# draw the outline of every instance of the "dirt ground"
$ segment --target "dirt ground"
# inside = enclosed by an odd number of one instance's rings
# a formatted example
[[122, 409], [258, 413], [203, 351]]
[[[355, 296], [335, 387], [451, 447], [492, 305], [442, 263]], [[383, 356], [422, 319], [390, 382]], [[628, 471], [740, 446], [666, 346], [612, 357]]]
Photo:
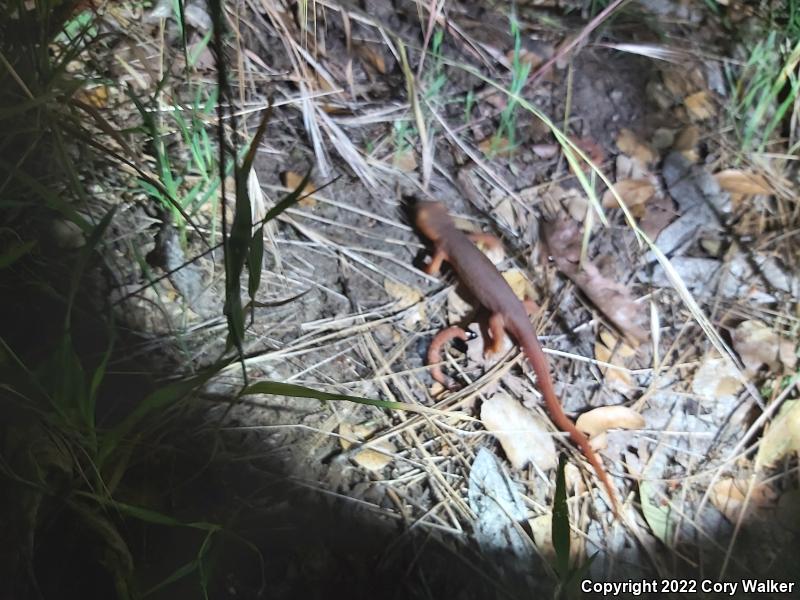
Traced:
[[[579, 578], [599, 581], [766, 578], [796, 582], [797, 511], [784, 498], [797, 494], [796, 456], [755, 465], [767, 417], [777, 413], [758, 391], [791, 371], [796, 348], [749, 363], [742, 322], [767, 322], [780, 331], [776, 345], [796, 335], [797, 246], [753, 244], [756, 224], [790, 206], [798, 175], [787, 167], [784, 188], [757, 194], [731, 191], [715, 173], [738, 167], [723, 121], [722, 63], [737, 47], [702, 3], [634, 3], [546, 70], [540, 68], [587, 24], [586, 7], [518, 5], [522, 50], [535, 81], [522, 94], [619, 185], [635, 216], [628, 219], [589, 168], [580, 173], [603, 204], [603, 225], [550, 127], [518, 105], [514, 118], [514, 152], [486, 152], [510, 98], [464, 68], [508, 85], [514, 43], [506, 5], [479, 8], [468, 3], [447, 3], [440, 57], [428, 50], [412, 103], [398, 50], [403, 39], [416, 71], [430, 8], [387, 0], [362, 6], [314, 3], [315, 29], [299, 31], [292, 10], [272, 2], [238, 4], [236, 62], [246, 124], [251, 132], [270, 97], [275, 105], [254, 173], [267, 207], [285, 194], [282, 177], [312, 169], [315, 193], [281, 215], [267, 231], [261, 290], [244, 348], [249, 381], [266, 379], [437, 409], [435, 414], [384, 410], [359, 404], [277, 396], [232, 400], [242, 383], [241, 365], [232, 365], [197, 398], [206, 415], [173, 441], [163, 469], [149, 466], [126, 483], [125, 493], [170, 510], [178, 519], [221, 522], [236, 531], [210, 549], [224, 581], [212, 597], [244, 598], [347, 597], [521, 598], [557, 588], [551, 532], [556, 453], [565, 452], [573, 564], [588, 565]], [[481, 337], [449, 352], [445, 368], [463, 387], [453, 393], [434, 383], [425, 364], [431, 337], [448, 324], [472, 324], [451, 272], [433, 278], [420, 271], [428, 249], [404, 209], [411, 198], [441, 200], [462, 227], [494, 233], [505, 245], [496, 265], [542, 307], [535, 320], [565, 412], [573, 419], [613, 405], [619, 413], [594, 413], [598, 450], [625, 508], [616, 518], [585, 458], [552, 427], [530, 370], [512, 349], [504, 361], [483, 358]], [[215, 253], [117, 305], [117, 318], [138, 341], [129, 355], [191, 371], [212, 363], [225, 348], [222, 254]], [[144, 202], [132, 204], [111, 226], [120, 243], [108, 262], [117, 275], [108, 295], [116, 301], [145, 284], [143, 257], [157, 275], [203, 250], [215, 214], [201, 211], [183, 249], [174, 232]], [[508, 396], [549, 440], [518, 465], [487, 425], [486, 407]], [[170, 573], [160, 562], [202, 541], [167, 531], [139, 537], [153, 584]], [[665, 61], [613, 47], [616, 43], [654, 44], [665, 39], [678, 54]], [[684, 293], [633, 223], [660, 247], [688, 288]], [[580, 247], [586, 226], [591, 231], [581, 264], [591, 264], [591, 278], [566, 263]], [[154, 594], [191, 597], [197, 585], [186, 579]], [[427, 139], [423, 141], [413, 103], [424, 113]], [[185, 483], [174, 485], [174, 473], [187, 473]], [[193, 26], [190, 44], [206, 33]], [[162, 20], [168, 38], [175, 21]], [[696, 315], [707, 316], [713, 336]]]

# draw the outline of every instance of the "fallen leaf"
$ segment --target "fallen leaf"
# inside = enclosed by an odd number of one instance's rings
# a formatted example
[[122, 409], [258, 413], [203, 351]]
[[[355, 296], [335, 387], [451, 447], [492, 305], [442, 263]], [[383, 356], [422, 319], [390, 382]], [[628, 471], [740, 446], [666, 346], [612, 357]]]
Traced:
[[710, 93], [706, 91], [699, 91], [685, 98], [684, 104], [690, 116], [694, 120], [700, 121], [713, 117], [716, 111]]
[[403, 172], [411, 172], [415, 171], [417, 167], [417, 163], [414, 151], [410, 148], [401, 152], [395, 152], [392, 159], [392, 165], [397, 169]]
[[530, 147], [533, 153], [540, 158], [546, 159], [553, 158], [557, 154], [560, 147], [558, 144], [534, 144]]
[[639, 485], [642, 511], [644, 516], [653, 535], [668, 547], [672, 545], [672, 539], [678, 520], [678, 515], [673, 513], [670, 503], [664, 500], [656, 493], [654, 484], [642, 479]]
[[495, 135], [491, 135], [478, 143], [478, 147], [485, 156], [494, 157], [508, 156], [513, 150], [507, 137], [498, 137]]
[[525, 300], [527, 297], [533, 299], [536, 295], [531, 285], [523, 273], [523, 272], [517, 269], [510, 269], [502, 273], [503, 278], [507, 281], [509, 285], [520, 300]]
[[372, 67], [381, 74], [386, 74], [387, 71], [384, 57], [381, 51], [372, 44], [362, 43], [355, 46], [355, 48], [357, 53], [364, 63]]
[[[293, 171], [285, 171], [280, 174], [282, 185], [288, 189], [293, 191], [303, 182], [303, 176]], [[316, 187], [309, 181], [305, 186], [301, 192], [301, 197], [307, 195], [307, 197], [300, 199], [298, 202], [299, 206], [310, 207], [316, 204], [316, 200], [313, 194], [316, 190]]]
[[447, 315], [449, 323], [458, 323], [467, 317], [473, 310], [473, 306], [468, 299], [461, 295], [461, 286], [453, 286], [449, 291], [447, 297]]
[[405, 308], [419, 302], [422, 298], [421, 292], [416, 288], [411, 287], [391, 279], [384, 278], [384, 288], [389, 295], [398, 302], [400, 308]]
[[[394, 445], [388, 440], [382, 440], [371, 447], [355, 452], [352, 458], [354, 462], [363, 468], [373, 471], [380, 471], [393, 460], [391, 454], [397, 451]], [[363, 441], [374, 433], [374, 428], [363, 424], [352, 425], [348, 423], [341, 423], [339, 427], [339, 441], [342, 448], [347, 451], [354, 443], [350, 440]]]
[[513, 203], [510, 198], [504, 198], [496, 205], [492, 211], [493, 216], [504, 226], [510, 229], [515, 229], [518, 225], [518, 220], [515, 212]]
[[750, 172], [734, 169], [728, 169], [718, 172], [714, 176], [721, 188], [726, 191], [747, 196], [756, 195], [769, 195], [774, 193], [771, 187], [763, 176], [757, 173]]
[[695, 394], [704, 398], [719, 399], [735, 395], [743, 385], [733, 364], [727, 359], [709, 354], [705, 358], [695, 373], [692, 383], [692, 390]]
[[[395, 449], [391, 443], [385, 440], [378, 443], [371, 448], [367, 448], [356, 453], [353, 457], [353, 461], [361, 467], [371, 471], [379, 471], [391, 463], [393, 459], [390, 453], [394, 453]], [[386, 452], [383, 453], [374, 448], [380, 448]]]
[[[629, 392], [633, 385], [633, 381], [631, 375], [627, 371], [604, 366], [600, 366], [600, 370], [604, 374], [606, 382], [611, 388], [623, 393]], [[622, 357], [612, 352], [610, 348], [598, 340], [595, 344], [595, 358], [599, 361], [620, 366], [624, 366]]]
[[[552, 540], [552, 513], [548, 513], [529, 520], [529, 524], [533, 535], [533, 541], [536, 547], [550, 564], [554, 563], [556, 556]], [[570, 563], [574, 565], [581, 555], [585, 541], [584, 536], [580, 535], [575, 529], [570, 528]]]
[[637, 160], [643, 165], [652, 165], [658, 158], [658, 154], [647, 144], [641, 141], [631, 130], [623, 128], [617, 137], [616, 144], [619, 150], [625, 154]]
[[759, 449], [756, 459], [756, 465], [770, 467], [789, 454], [800, 452], [800, 400], [785, 401], [761, 440]]
[[672, 68], [662, 71], [662, 78], [664, 85], [668, 91], [672, 94], [673, 98], [678, 100], [682, 99], [695, 89], [687, 75], [686, 70], [682, 68]]
[[[727, 477], [719, 480], [711, 489], [710, 498], [713, 505], [730, 521], [734, 523], [738, 520], [746, 498], [749, 482], [743, 479], [735, 479]], [[776, 495], [770, 487], [763, 483], [757, 483], [753, 487], [748, 503], [748, 510], [768, 507], [774, 505], [776, 500]]]
[[635, 345], [648, 339], [648, 334], [642, 325], [646, 320], [643, 307], [634, 302], [628, 289], [623, 285], [604, 276], [594, 264], [588, 261], [584, 262], [582, 271], [579, 266], [580, 249], [582, 236], [576, 221], [562, 216], [546, 223], [542, 228], [542, 234], [550, 255], [558, 269], [572, 280], [595, 306]]
[[739, 324], [732, 332], [732, 343], [742, 362], [747, 373], [753, 375], [765, 364], [772, 372], [776, 369], [779, 363], [778, 355], [780, 344], [780, 336], [765, 324], [756, 320], [748, 320]]
[[[613, 185], [614, 189], [624, 202], [628, 208], [638, 219], [645, 215], [645, 209], [644, 204], [654, 196], [657, 191], [651, 182], [645, 179], [628, 179], [626, 180], [618, 181]], [[618, 203], [611, 190], [607, 190], [603, 197], [602, 203], [604, 208], [618, 208]]]
[[621, 405], [616, 405], [612, 406], [605, 406], [596, 408], [580, 415], [576, 421], [575, 425], [577, 429], [585, 433], [591, 437], [602, 433], [610, 429], [642, 429], [645, 425], [645, 421], [643, 416], [639, 413], [628, 407]]
[[797, 365], [798, 359], [796, 346], [796, 342], [782, 337], [779, 347], [778, 356], [786, 371], [793, 371]]
[[600, 330], [599, 336], [603, 344], [613, 351], [615, 355], [625, 358], [629, 358], [635, 355], [636, 350], [618, 338], [614, 333], [607, 329], [604, 328]]
[[498, 393], [483, 403], [481, 409], [481, 419], [486, 429], [497, 437], [512, 467], [519, 470], [529, 463], [535, 464], [542, 470], [554, 468], [557, 464], [557, 457], [554, 442], [545, 425], [544, 420], [506, 393]]
[[658, 193], [646, 204], [644, 216], [640, 220], [639, 227], [652, 239], [656, 239], [659, 233], [665, 229], [669, 224], [677, 218], [675, 208], [672, 199], [664, 194]]
[[[591, 162], [595, 167], [599, 168], [605, 160], [605, 152], [601, 145], [592, 138], [588, 137], [585, 137], [574, 140], [576, 145]], [[589, 173], [593, 168], [575, 153], [577, 162], [581, 165], [584, 172]], [[572, 171], [572, 164], [570, 168]]]
[[101, 84], [92, 88], [83, 89], [78, 91], [75, 98], [97, 108], [105, 108], [108, 104], [109, 93], [107, 86]]

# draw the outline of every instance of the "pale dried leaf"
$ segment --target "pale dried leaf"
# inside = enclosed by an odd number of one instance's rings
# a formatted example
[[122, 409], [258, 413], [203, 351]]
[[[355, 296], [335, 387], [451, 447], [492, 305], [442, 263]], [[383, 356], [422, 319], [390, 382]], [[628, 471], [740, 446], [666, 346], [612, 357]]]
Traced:
[[379, 448], [385, 451], [384, 453], [372, 448], [367, 448], [356, 453], [353, 457], [353, 461], [361, 467], [371, 471], [379, 471], [392, 462], [393, 458], [389, 455], [397, 450], [392, 445], [387, 439], [376, 444], [373, 448]]
[[642, 429], [645, 425], [645, 419], [641, 414], [628, 407], [621, 405], [616, 405], [612, 406], [605, 406], [596, 408], [580, 415], [575, 424], [578, 429], [590, 436], [594, 436], [604, 432], [610, 429]]
[[759, 195], [768, 195], [774, 193], [771, 187], [764, 177], [760, 174], [736, 169], [726, 169], [715, 174], [714, 176], [722, 189], [729, 192], [746, 196]]
[[508, 156], [511, 152], [512, 148], [507, 137], [499, 137], [492, 135], [478, 143], [478, 147], [485, 156], [496, 157]]
[[689, 151], [694, 152], [699, 141], [699, 130], [697, 126], [693, 125], [689, 125], [681, 130], [676, 137], [672, 147], [676, 151], [684, 153]]
[[414, 172], [417, 168], [417, 163], [414, 151], [410, 148], [401, 152], [395, 152], [392, 159], [392, 165], [397, 169], [403, 172]]
[[616, 140], [616, 144], [619, 150], [625, 154], [637, 160], [643, 165], [651, 165], [658, 159], [658, 155], [649, 145], [642, 141], [629, 129], [622, 129], [619, 134]]
[[772, 420], [766, 433], [762, 438], [756, 460], [756, 464], [768, 467], [772, 466], [789, 454], [800, 452], [800, 400], [791, 400], [785, 402], [774, 419]]
[[[712, 487], [710, 497], [712, 504], [730, 521], [736, 523], [746, 500], [749, 481], [742, 479], [734, 479], [729, 476], [721, 479]], [[762, 484], [754, 484], [748, 503], [748, 509], [762, 508], [774, 505], [776, 496], [769, 486]]]
[[[646, 179], [626, 179], [628, 180], [617, 181], [614, 185], [615, 190], [635, 216], [641, 218], [645, 213], [645, 209], [643, 205], [654, 196], [656, 190], [652, 183]], [[603, 196], [602, 203], [604, 208], [614, 208], [618, 207], [618, 203], [611, 190], [607, 190]]]
[[[303, 180], [303, 176], [293, 171], [285, 171], [280, 174], [280, 176], [283, 186], [292, 191], [296, 189]], [[298, 202], [299, 206], [310, 207], [316, 204], [316, 200], [312, 194], [317, 190], [310, 180], [301, 191], [301, 198]], [[305, 196], [309, 195], [303, 199], [302, 196]]]
[[473, 310], [473, 306], [470, 301], [460, 294], [461, 286], [454, 286], [449, 291], [447, 297], [447, 315], [449, 323], [458, 323], [468, 316]]
[[709, 91], [699, 91], [685, 98], [684, 103], [690, 117], [694, 120], [701, 121], [710, 118], [715, 115], [716, 110]]
[[794, 371], [798, 361], [796, 342], [785, 338], [782, 338], [779, 345], [779, 358], [786, 371]]
[[[604, 373], [607, 384], [614, 389], [622, 393], [626, 393], [631, 389], [633, 382], [631, 375], [626, 371], [601, 366], [600, 369]], [[620, 356], [615, 354], [604, 344], [599, 341], [595, 343], [595, 357], [598, 361], [623, 366], [623, 362]]]
[[630, 346], [618, 338], [614, 333], [607, 329], [604, 328], [600, 330], [599, 336], [601, 340], [609, 349], [613, 350], [614, 354], [622, 358], [630, 358], [636, 353], [635, 349]]
[[387, 72], [385, 59], [379, 47], [373, 44], [362, 43], [356, 46], [356, 50], [359, 56], [364, 63], [374, 68], [379, 73], [383, 75]]
[[493, 210], [492, 213], [498, 220], [501, 224], [510, 229], [515, 229], [518, 225], [518, 220], [515, 212], [513, 203], [510, 198], [505, 198], [496, 205]]
[[510, 269], [502, 273], [502, 275], [514, 292], [517, 297], [521, 300], [528, 298], [534, 298], [535, 294], [534, 290], [522, 271], [515, 269]]
[[554, 442], [547, 430], [543, 419], [506, 393], [499, 393], [483, 403], [481, 410], [481, 420], [488, 431], [496, 436], [512, 466], [519, 470], [529, 463], [533, 463], [543, 470], [554, 468], [558, 462]]
[[[548, 513], [529, 520], [534, 543], [544, 558], [552, 564], [555, 560], [556, 556], [552, 540], [552, 513]], [[574, 529], [570, 527], [570, 563], [573, 564], [580, 558], [585, 541], [584, 537]]]
[[780, 343], [780, 336], [765, 324], [756, 320], [748, 320], [739, 324], [732, 333], [732, 339], [733, 347], [738, 354], [747, 372], [752, 375], [759, 370], [763, 364], [771, 370], [775, 370], [778, 365], [778, 354]]
[[685, 69], [679, 68], [670, 68], [662, 71], [662, 78], [665, 88], [677, 99], [682, 99], [695, 89], [687, 74]]
[[[373, 471], [380, 471], [392, 461], [390, 454], [396, 452], [394, 445], [388, 440], [383, 440], [368, 448], [357, 451], [352, 458], [354, 462], [363, 468]], [[374, 433], [375, 427], [361, 424], [340, 423], [338, 432], [340, 436], [339, 443], [343, 450], [347, 450], [353, 445], [353, 441], [362, 442]]]
[[405, 308], [419, 302], [422, 298], [421, 292], [417, 289], [398, 282], [392, 279], [384, 278], [384, 288], [391, 297], [398, 302], [400, 308]]
[[692, 383], [692, 390], [695, 394], [704, 398], [719, 399], [728, 398], [736, 394], [743, 385], [738, 375], [736, 367], [728, 359], [708, 354], [695, 373]]

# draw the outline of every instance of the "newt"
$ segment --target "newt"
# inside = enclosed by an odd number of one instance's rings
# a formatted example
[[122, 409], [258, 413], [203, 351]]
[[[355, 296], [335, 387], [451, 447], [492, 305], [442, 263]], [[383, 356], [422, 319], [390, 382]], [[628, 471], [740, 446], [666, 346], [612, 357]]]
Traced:
[[[615, 515], [619, 514], [619, 501], [603, 465], [586, 437], [565, 414], [555, 392], [548, 362], [529, 317], [529, 311], [491, 261], [473, 242], [478, 238], [486, 240], [488, 234], [466, 234], [457, 228], [443, 203], [426, 201], [417, 203], [415, 213], [415, 226], [434, 246], [430, 261], [424, 269], [429, 274], [437, 274], [443, 262], [447, 261], [460, 280], [480, 305], [488, 312], [489, 353], [500, 352], [506, 333], [516, 342], [532, 367], [547, 410], [555, 426], [567, 434], [591, 465], [602, 483], [611, 501]], [[435, 338], [428, 353], [428, 363], [439, 362], [439, 351], [444, 343], [454, 338], [466, 340], [469, 334], [459, 327], [448, 327]], [[433, 378], [448, 387], [441, 370], [436, 365], [431, 371]]]

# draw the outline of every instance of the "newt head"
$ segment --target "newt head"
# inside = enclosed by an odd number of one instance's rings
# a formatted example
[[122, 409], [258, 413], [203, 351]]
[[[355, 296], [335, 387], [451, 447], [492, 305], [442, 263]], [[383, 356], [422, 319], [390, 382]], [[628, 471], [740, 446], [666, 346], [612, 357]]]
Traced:
[[452, 227], [452, 221], [445, 205], [440, 202], [434, 202], [427, 201], [416, 204], [415, 220], [415, 224], [421, 233], [432, 242], [436, 243], [443, 235], [446, 230]]

